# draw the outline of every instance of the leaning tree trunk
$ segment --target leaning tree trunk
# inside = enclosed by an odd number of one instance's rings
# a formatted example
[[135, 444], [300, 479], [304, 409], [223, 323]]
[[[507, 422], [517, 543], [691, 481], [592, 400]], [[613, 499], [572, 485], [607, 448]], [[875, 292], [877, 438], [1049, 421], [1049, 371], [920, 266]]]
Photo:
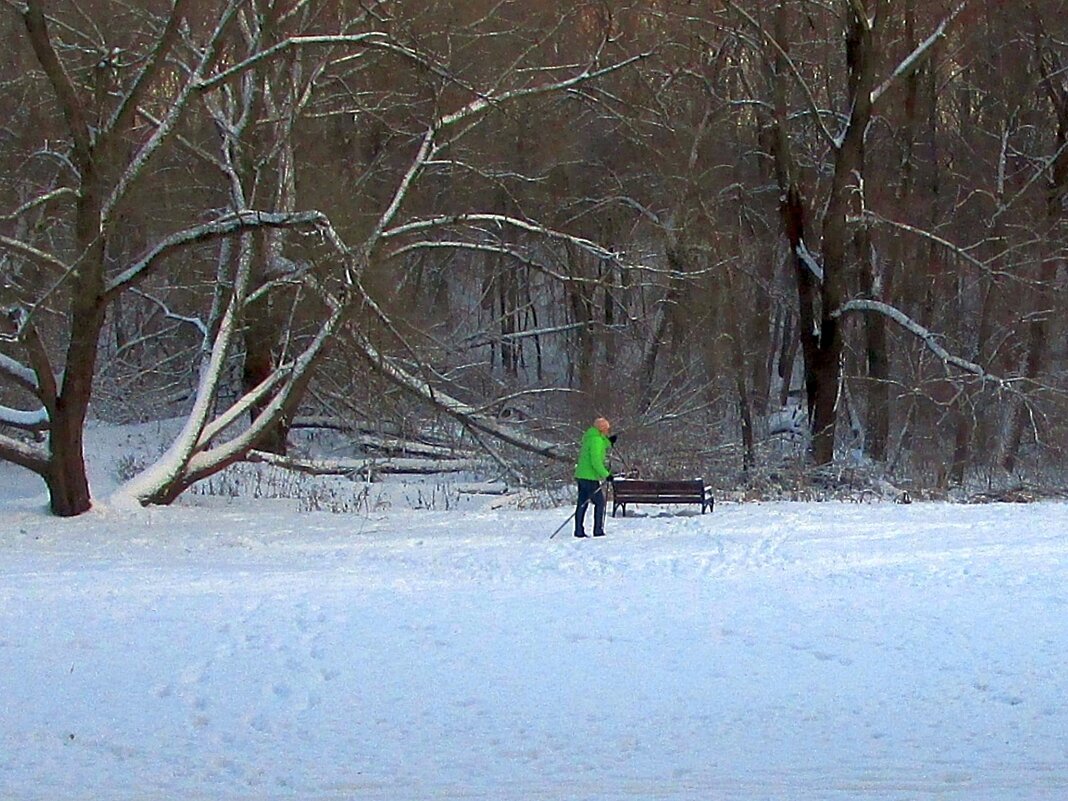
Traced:
[[[265, 295], [250, 304], [246, 312], [247, 323], [244, 332], [245, 352], [242, 373], [242, 390], [247, 393], [271, 377], [277, 366], [273, 348], [279, 337], [279, 327], [281, 323], [272, 312], [270, 298]], [[286, 455], [287, 447], [288, 427], [281, 421], [266, 431], [255, 447], [279, 455]], [[252, 420], [259, 415], [270, 401], [269, 396], [249, 409]]]

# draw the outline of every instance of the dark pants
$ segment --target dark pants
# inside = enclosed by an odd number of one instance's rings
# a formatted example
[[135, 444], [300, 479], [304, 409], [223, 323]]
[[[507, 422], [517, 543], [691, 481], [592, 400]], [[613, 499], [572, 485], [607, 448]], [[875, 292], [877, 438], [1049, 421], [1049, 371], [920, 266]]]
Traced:
[[584, 535], [584, 521], [587, 507], [592, 500], [594, 507], [594, 536], [603, 535], [606, 506], [606, 496], [601, 482], [595, 480], [577, 479], [578, 491], [578, 498], [575, 517], [575, 535]]

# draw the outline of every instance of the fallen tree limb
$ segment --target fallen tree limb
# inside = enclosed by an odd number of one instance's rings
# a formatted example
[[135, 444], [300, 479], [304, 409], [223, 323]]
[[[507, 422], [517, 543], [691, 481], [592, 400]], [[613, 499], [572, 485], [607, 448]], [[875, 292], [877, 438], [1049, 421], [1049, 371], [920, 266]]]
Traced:
[[460, 472], [477, 469], [481, 464], [475, 459], [420, 459], [416, 458], [362, 459], [302, 459], [253, 450], [245, 458], [246, 462], [262, 463], [310, 475], [337, 475], [355, 477], [365, 475], [392, 474], [429, 475]]
[[538, 439], [504, 424], [449, 395], [433, 387], [422, 378], [407, 371], [396, 361], [381, 354], [366, 337], [359, 335], [354, 339], [372, 366], [383, 376], [414, 395], [421, 398], [440, 410], [466, 424], [471, 428], [490, 435], [501, 441], [525, 451], [558, 461], [570, 461], [574, 455], [558, 445]]

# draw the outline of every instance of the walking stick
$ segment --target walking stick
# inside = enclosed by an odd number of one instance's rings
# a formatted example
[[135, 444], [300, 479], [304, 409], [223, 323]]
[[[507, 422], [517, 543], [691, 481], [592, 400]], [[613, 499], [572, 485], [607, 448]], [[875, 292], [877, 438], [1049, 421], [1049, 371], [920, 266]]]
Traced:
[[[576, 515], [578, 510], [576, 504], [576, 509], [572, 513], [550, 536], [549, 539], [553, 539], [566, 525], [572, 521]], [[604, 486], [607, 480], [605, 479], [600, 482], [595, 492], [591, 496], [603, 491]], [[607, 496], [606, 498], [606, 504], [607, 502]]]

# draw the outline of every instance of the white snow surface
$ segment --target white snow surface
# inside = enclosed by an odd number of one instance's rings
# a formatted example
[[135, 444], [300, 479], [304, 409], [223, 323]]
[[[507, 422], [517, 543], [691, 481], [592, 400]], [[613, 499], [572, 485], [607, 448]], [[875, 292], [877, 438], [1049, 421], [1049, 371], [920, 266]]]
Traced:
[[38, 481], [10, 466], [0, 466], [0, 799], [137, 799], [739, 799], [999, 799], [1062, 799], [1068, 795], [1068, 505], [719, 504], [711, 515], [676, 507], [636, 507], [636, 515], [609, 520], [605, 539], [577, 541], [567, 531], [548, 539], [571, 509], [520, 511], [486, 507], [447, 511], [384, 509], [357, 514], [299, 513], [286, 501], [190, 498], [171, 508], [127, 509], [103, 504], [77, 519], [49, 517]]

